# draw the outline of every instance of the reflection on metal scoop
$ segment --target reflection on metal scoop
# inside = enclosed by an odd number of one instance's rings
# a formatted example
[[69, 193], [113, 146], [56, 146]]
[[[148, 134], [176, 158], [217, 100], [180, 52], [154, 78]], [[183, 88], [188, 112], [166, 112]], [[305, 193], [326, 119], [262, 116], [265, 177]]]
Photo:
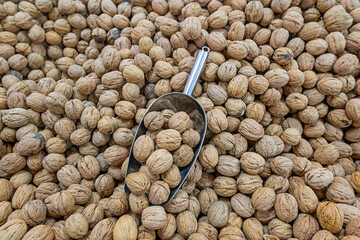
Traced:
[[[175, 188], [170, 189], [170, 194], [168, 200], [160, 206], [165, 206], [174, 196], [182, 186], [185, 180], [196, 161], [204, 141], [207, 125], [206, 115], [205, 111], [199, 102], [191, 96], [194, 90], [198, 80], [204, 68], [210, 49], [204, 46], [197, 56], [195, 62], [184, 89], [183, 93], [177, 92], [168, 93], [161, 96], [149, 106], [144, 116], [149, 112], [154, 111], [161, 111], [165, 109], [170, 109], [176, 112], [183, 111], [188, 114], [193, 122], [193, 129], [199, 132], [200, 136], [200, 142], [194, 149], [194, 157], [191, 163], [184, 167], [179, 168], [182, 177], [180, 184]], [[126, 176], [131, 173], [138, 172], [142, 164], [135, 159], [133, 155], [133, 146], [137, 138], [146, 134], [147, 130], [143, 123], [144, 117], [140, 123], [135, 135], [130, 151], [126, 174]], [[125, 191], [128, 197], [130, 193], [130, 191], [125, 183]]]

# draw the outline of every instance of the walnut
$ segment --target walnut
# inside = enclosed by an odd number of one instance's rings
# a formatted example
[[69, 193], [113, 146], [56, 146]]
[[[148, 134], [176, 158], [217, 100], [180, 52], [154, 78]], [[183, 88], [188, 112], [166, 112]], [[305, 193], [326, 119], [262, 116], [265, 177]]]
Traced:
[[89, 226], [88, 225], [87, 219], [81, 214], [80, 213], [76, 213], [71, 215], [66, 219], [65, 226], [65, 230], [68, 235], [73, 238], [78, 239], [79, 239], [86, 235], [88, 231]]
[[59, 181], [61, 183], [65, 186], [67, 187], [71, 185], [72, 184], [76, 184], [80, 183], [81, 177], [81, 176], [77, 168], [76, 168], [72, 165], [64, 165], [64, 166], [60, 168], [60, 169], [56, 174]]
[[213, 186], [216, 193], [221, 196], [226, 197], [230, 197], [237, 193], [237, 187], [235, 179], [228, 177], [218, 176], [214, 181]]
[[77, 163], [77, 167], [82, 177], [86, 179], [95, 179], [98, 175], [100, 172], [100, 166], [96, 158], [92, 156], [88, 155], [89, 156], [85, 156], [79, 159]]
[[222, 87], [221, 86], [212, 84], [213, 85], [209, 85], [206, 91], [206, 92], [208, 96], [212, 101], [215, 105], [221, 105], [225, 103], [227, 99], [227, 94], [226, 90]]
[[0, 161], [0, 171], [1, 177], [6, 177], [19, 171], [25, 167], [26, 165], [26, 159], [17, 153], [9, 153], [2, 157], [2, 158]]
[[117, 145], [113, 145], [105, 150], [104, 155], [104, 160], [108, 165], [113, 166], [120, 166], [125, 160], [128, 157], [129, 153], [127, 149], [123, 147]]
[[176, 220], [177, 229], [180, 235], [185, 238], [189, 237], [191, 234], [196, 232], [198, 225], [196, 219], [196, 218], [192, 212], [188, 211], [183, 211], [177, 215]]
[[285, 193], [281, 193], [276, 196], [275, 206], [274, 204], [274, 206], [275, 212], [278, 218], [283, 221], [288, 223], [291, 222], [296, 219], [298, 213], [297, 211], [298, 207], [297, 209], [298, 204], [295, 198], [295, 197], [290, 194]]
[[246, 118], [240, 123], [239, 128], [239, 133], [245, 137], [246, 138], [253, 141], [260, 139], [264, 134], [264, 131], [262, 126], [254, 120], [249, 118]]
[[157, 230], [163, 228], [166, 224], [167, 216], [165, 211], [163, 207], [157, 206], [152, 206], [145, 208], [142, 213], [141, 220], [144, 226], [149, 229], [153, 230]]
[[[344, 178], [336, 176], [333, 181], [328, 187], [326, 191], [326, 195], [329, 200], [334, 202], [337, 203], [342, 203], [349, 204], [349, 205], [353, 204], [355, 200], [355, 196], [354, 191], [351, 186], [349, 182]], [[338, 196], [338, 194], [341, 194], [341, 200]]]
[[284, 222], [276, 218], [275, 218], [271, 220], [268, 225], [269, 231], [270, 234], [275, 236], [279, 238], [279, 239], [283, 239], [290, 238], [292, 234], [291, 231], [292, 233], [291, 225]]
[[281, 135], [281, 139], [283, 140], [285, 144], [293, 145], [297, 145], [300, 142], [301, 136], [298, 130], [294, 128], [288, 128], [283, 131]]
[[22, 239], [22, 238], [25, 234], [27, 232], [27, 228], [28, 228], [26, 224], [23, 220], [19, 219], [14, 219], [7, 222], [3, 225], [0, 228], [0, 233], [1, 233], [3, 238], [5, 238], [12, 239], [10, 238], [18, 239]]
[[245, 171], [250, 174], [256, 174], [260, 173], [263, 169], [265, 162], [265, 160], [259, 154], [250, 152], [246, 152], [244, 153], [243, 153], [240, 159], [240, 163], [242, 167], [244, 170]]
[[144, 124], [146, 128], [152, 131], [154, 131], [158, 130], [162, 128], [165, 122], [163, 115], [159, 112], [154, 111], [152, 112], [147, 113], [144, 119]]
[[17, 146], [17, 150], [19, 153], [19, 154], [27, 156], [30, 155], [35, 154], [42, 150], [45, 146], [45, 139], [42, 134], [38, 133], [28, 133], [30, 134], [26, 134], [20, 141]]
[[346, 14], [345, 8], [340, 5], [336, 5], [338, 6], [334, 6], [327, 11], [324, 15], [324, 21], [326, 29], [330, 32], [342, 31], [343, 30], [347, 28], [351, 25], [353, 21], [351, 15], [347, 13]]
[[332, 202], [324, 201], [326, 202], [321, 202], [318, 207], [316, 212], [318, 220], [322, 228], [329, 231], [333, 233], [335, 233], [339, 232], [342, 228], [343, 223], [344, 219], [344, 214], [342, 210], [335, 204]]
[[339, 153], [338, 148], [330, 144], [326, 144], [328, 145], [324, 145], [317, 148], [314, 153], [314, 160], [324, 165], [326, 165], [333, 164], [339, 157]]
[[160, 149], [153, 152], [146, 161], [146, 163], [150, 171], [155, 174], [160, 174], [166, 172], [171, 166], [173, 162], [173, 158], [171, 154], [171, 153], [164, 149]]
[[161, 179], [165, 181], [169, 186], [170, 188], [174, 188], [178, 186], [180, 183], [182, 179], [182, 177], [180, 173], [179, 167], [177, 165], [173, 164], [172, 164], [170, 168], [165, 172], [161, 174]]
[[127, 200], [125, 192], [121, 191], [114, 191], [114, 192], [110, 197], [108, 200], [107, 205], [109, 214], [115, 216], [120, 216], [124, 214], [129, 208], [128, 200]]
[[217, 171], [221, 174], [225, 176], [231, 176], [229, 177], [236, 176], [240, 171], [240, 161], [236, 158], [229, 155], [223, 155], [219, 157], [219, 161], [217, 166], [216, 167]]
[[24, 109], [18, 108], [13, 108], [15, 109], [6, 110], [2, 112], [2, 122], [7, 126], [11, 128], [17, 128], [25, 125], [29, 122], [30, 118], [29, 112]]
[[171, 213], [178, 213], [182, 212], [188, 208], [189, 204], [189, 199], [188, 195], [184, 190], [180, 189], [170, 202], [167, 204], [165, 208], [166, 212]]
[[48, 153], [63, 153], [65, 152], [67, 148], [66, 141], [58, 137], [53, 137], [55, 138], [51, 138], [46, 141], [46, 145], [45, 146]]
[[197, 146], [199, 144], [200, 140], [200, 134], [196, 131], [192, 129], [188, 129], [190, 130], [186, 130], [182, 135], [182, 140], [184, 144], [188, 145], [193, 148]]
[[180, 167], [184, 167], [188, 165], [193, 160], [194, 154], [193, 149], [189, 146], [185, 144], [183, 144], [176, 150], [172, 153], [174, 163], [178, 166]]
[[251, 202], [254, 207], [255, 210], [268, 210], [274, 206], [275, 202], [275, 193], [273, 189], [271, 188], [266, 187], [262, 187], [262, 188], [257, 189], [253, 194], [251, 198]]
[[156, 181], [151, 185], [149, 193], [149, 201], [153, 204], [161, 204], [168, 200], [168, 198], [170, 194], [170, 190], [169, 186], [166, 182], [160, 181]]
[[330, 232], [326, 230], [322, 230], [318, 231], [315, 235], [314, 233], [313, 239], [323, 239], [321, 238], [333, 239], [335, 240], [336, 239], [335, 235], [334, 235]]
[[156, 137], [156, 144], [158, 148], [161, 148], [166, 150], [171, 151], [175, 150], [180, 147], [182, 138], [181, 139], [181, 135], [177, 130], [171, 129], [166, 129], [168, 130], [163, 130], [158, 133]]
[[82, 212], [82, 213], [87, 220], [90, 228], [94, 228], [94, 226], [104, 218], [104, 210], [101, 206], [94, 204], [90, 204], [86, 206]]
[[98, 193], [102, 196], [110, 196], [113, 192], [115, 187], [115, 183], [113, 177], [109, 174], [102, 174], [97, 177], [95, 181], [95, 188]]
[[[138, 233], [138, 229], [137, 224], [134, 218], [130, 215], [127, 214], [120, 217], [113, 228], [113, 237], [115, 240], [126, 239], [124, 238], [131, 239], [137, 239]], [[110, 239], [111, 237], [112, 233], [109, 237]]]
[[169, 128], [176, 130], [181, 133], [182, 133], [190, 127], [192, 123], [190, 118], [188, 114], [184, 112], [178, 112], [174, 114], [173, 114], [169, 120], [168, 121]]
[[77, 184], [72, 184], [74, 185], [70, 185], [67, 190], [68, 191], [72, 194], [75, 199], [75, 203], [80, 205], [85, 204], [90, 200], [91, 196], [91, 190], [87, 187]]
[[[315, 218], [308, 214], [299, 214], [298, 218], [295, 221], [293, 227], [293, 232], [295, 237], [299, 237], [306, 236], [306, 237], [310, 238], [319, 231], [319, 225]], [[308, 227], [303, 227], [306, 226]]]
[[129, 65], [125, 67], [123, 71], [123, 75], [126, 81], [130, 83], [137, 83], [143, 80], [144, 78], [144, 72], [138, 66], [134, 65]]
[[[223, 34], [222, 34], [219, 32], [214, 32], [207, 35], [206, 41], [210, 49], [214, 51], [223, 51], [227, 44], [226, 39]], [[220, 75], [218, 71], [218, 73], [222, 78], [228, 72], [224, 72], [225, 69], [222, 70]], [[230, 75], [233, 75], [233, 73], [230, 73]]]
[[252, 239], [262, 238], [263, 236], [263, 231], [261, 223], [256, 219], [254, 218], [248, 218], [250, 219], [246, 219], [243, 224], [243, 230], [246, 237]]
[[144, 193], [150, 189], [150, 181], [145, 174], [140, 172], [137, 172], [135, 173], [128, 174], [127, 178], [126, 176], [126, 184], [130, 191], [135, 194], [140, 195], [144, 194]]
[[218, 237], [218, 233], [217, 229], [210, 224], [206, 222], [202, 221], [199, 221], [198, 225], [198, 229], [197, 232], [200, 233], [201, 233], [209, 239], [216, 239]]
[[133, 140], [134, 134], [130, 129], [124, 128], [119, 128], [114, 132], [113, 137], [115, 142], [121, 146], [126, 147], [130, 146], [131, 145]]
[[310, 171], [305, 174], [305, 180], [306, 182], [311, 188], [316, 189], [321, 189], [326, 187], [333, 181], [334, 177], [332, 171], [331, 173], [328, 169], [322, 168], [318, 168]]
[[235, 142], [235, 137], [230, 133], [226, 132], [222, 132], [216, 135], [215, 135], [213, 139], [215, 146], [223, 150], [230, 150], [234, 148]]
[[0, 222], [2, 225], [7, 222], [8, 218], [12, 212], [13, 210], [10, 202], [6, 201], [4, 201], [0, 203], [0, 207], [2, 214], [0, 214]]
[[246, 194], [251, 194], [257, 189], [261, 187], [263, 182], [259, 175], [252, 175], [243, 173], [238, 177], [237, 182], [238, 189], [241, 193]]
[[64, 216], [69, 214], [74, 210], [75, 206], [75, 200], [71, 193], [64, 191], [63, 191], [51, 195], [45, 199], [45, 204], [47, 208], [48, 212], [50, 216], [57, 217]]
[[228, 122], [226, 118], [226, 116], [221, 110], [217, 109], [214, 109], [207, 112], [207, 119], [209, 130], [214, 133], [219, 133], [222, 131], [226, 130], [228, 126]]
[[129, 197], [129, 202], [130, 208], [134, 213], [138, 213], [140, 214], [143, 210], [149, 206], [149, 202], [148, 198], [146, 194], [140, 195], [136, 195], [131, 193]]
[[1, 196], [0, 199], [2, 201], [7, 201], [12, 197], [13, 193], [13, 188], [12, 183], [5, 179], [0, 179], [0, 196]]
[[145, 162], [152, 153], [153, 153], [154, 149], [154, 143], [152, 139], [148, 136], [144, 135], [141, 135], [135, 142], [133, 148], [133, 154], [135, 159], [140, 162]]
[[270, 167], [273, 172], [281, 176], [288, 177], [289, 177], [293, 168], [293, 164], [292, 160], [286, 157], [280, 156], [278, 156], [270, 160]]
[[198, 18], [196, 17], [188, 17], [180, 24], [181, 32], [186, 40], [194, 40], [199, 38], [201, 34], [201, 24]]
[[207, 216], [208, 216], [209, 223], [213, 225], [215, 227], [224, 227], [228, 221], [229, 213], [229, 209], [225, 203], [221, 201], [216, 201], [218, 202], [213, 203], [209, 209]]
[[171, 78], [174, 74], [174, 70], [172, 66], [168, 63], [164, 61], [157, 61], [155, 64], [155, 70], [158, 76], [162, 78]]
[[120, 101], [116, 103], [115, 108], [115, 114], [121, 118], [122, 119], [131, 119], [135, 116], [136, 110], [136, 105], [128, 101]]

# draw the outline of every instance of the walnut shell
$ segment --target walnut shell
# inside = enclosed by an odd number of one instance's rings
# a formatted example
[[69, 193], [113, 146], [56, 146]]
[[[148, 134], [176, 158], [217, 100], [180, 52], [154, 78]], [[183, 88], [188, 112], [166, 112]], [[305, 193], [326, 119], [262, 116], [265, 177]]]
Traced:
[[162, 128], [165, 122], [163, 115], [159, 112], [154, 111], [152, 112], [147, 113], [144, 119], [144, 124], [146, 128], [152, 131], [154, 131], [158, 130]]
[[51, 195], [45, 199], [45, 204], [47, 208], [48, 212], [50, 216], [57, 217], [64, 216], [69, 214], [74, 210], [75, 206], [75, 200], [73, 196], [69, 193], [65, 191], [63, 191]]
[[182, 133], [190, 127], [192, 123], [190, 118], [188, 114], [184, 112], [178, 112], [174, 114], [171, 117], [168, 122], [169, 128], [176, 130], [181, 133]]
[[153, 153], [154, 149], [154, 143], [152, 139], [149, 136], [143, 135], [136, 139], [136, 140], [133, 147], [133, 154], [135, 159], [140, 162], [145, 162], [152, 153]]
[[264, 134], [264, 130], [262, 126], [254, 120], [249, 118], [247, 118], [242, 121], [241, 122], [239, 126], [239, 133], [249, 140], [255, 141], [256, 140], [260, 139]]
[[304, 185], [300, 185], [294, 189], [294, 193], [293, 194], [296, 199], [298, 203], [299, 210], [302, 212], [307, 213], [311, 213], [315, 212], [316, 209], [318, 204], [318, 198], [313, 190], [309, 187]]
[[329, 169], [322, 168], [318, 168], [310, 171], [305, 174], [305, 181], [311, 188], [316, 189], [321, 189], [326, 187], [332, 182], [334, 178], [333, 173], [328, 170]]
[[136, 240], [137, 238], [138, 232], [138, 228], [135, 220], [132, 216], [128, 215], [122, 215], [117, 221], [113, 229], [113, 238], [116, 240], [120, 240], [124, 239], [131, 240]]
[[149, 229], [153, 230], [157, 230], [163, 228], [166, 224], [167, 216], [165, 211], [163, 207], [157, 206], [152, 206], [145, 208], [142, 213], [141, 220], [144, 226]]
[[33, 238], [45, 240], [54, 238], [54, 234], [51, 228], [51, 226], [45, 225], [39, 225], [33, 228], [24, 235], [23, 239], [35, 239]]
[[278, 218], [283, 221], [288, 223], [291, 222], [296, 219], [298, 213], [297, 208], [298, 210], [298, 204], [295, 198], [295, 197], [290, 194], [285, 193], [281, 193], [276, 196], [275, 206], [274, 204], [274, 206], [275, 212]]
[[192, 212], [188, 211], [184, 211], [180, 213], [179, 213], [176, 218], [177, 230], [180, 235], [185, 238], [189, 237], [192, 234], [196, 232], [198, 225], [196, 219], [196, 218]]
[[45, 147], [45, 139], [42, 134], [38, 133], [30, 133], [26, 135], [20, 140], [20, 141], [17, 146], [17, 150], [19, 154], [26, 156], [38, 153], [39, 152]]
[[241, 166], [244, 170], [245, 171], [250, 174], [258, 174], [263, 171], [263, 168], [265, 164], [265, 161], [263, 157], [256, 153], [250, 152], [247, 152], [243, 153], [240, 159], [240, 162]]
[[7, 222], [3, 225], [0, 227], [0, 231], [2, 238], [7, 239], [15, 239], [20, 240], [24, 236], [27, 231], [28, 228], [26, 224], [23, 220], [19, 219], [14, 219]]
[[300, 237], [300, 238], [304, 236], [308, 238], [310, 238], [316, 233], [319, 231], [319, 225], [315, 218], [308, 214], [299, 214], [299, 215], [295, 221], [293, 227], [293, 232], [295, 237]]
[[177, 130], [171, 129], [166, 129], [168, 130], [163, 130], [158, 133], [156, 137], [156, 144], [158, 148], [161, 148], [166, 150], [171, 151], [175, 150], [180, 147], [182, 138], [181, 139], [181, 135]]
[[268, 210], [274, 206], [276, 199], [274, 190], [271, 188], [266, 187], [262, 187], [262, 188], [257, 189], [253, 194], [251, 198], [251, 202], [255, 210]]
[[219, 227], [217, 228], [223, 227], [227, 224], [229, 216], [229, 209], [227, 205], [223, 202], [222, 201], [218, 201], [214, 203], [213, 203], [209, 209], [207, 216], [208, 216], [209, 223], [213, 225], [215, 227]]
[[188, 165], [193, 160], [194, 154], [193, 149], [189, 146], [185, 144], [183, 144], [176, 150], [172, 153], [173, 159], [175, 164], [179, 167], [184, 167]]
[[161, 174], [161, 179], [165, 181], [169, 186], [170, 188], [174, 188], [178, 186], [180, 183], [182, 179], [182, 177], [178, 166], [174, 164], [172, 164], [170, 168], [165, 172]]
[[171, 153], [164, 149], [160, 149], [153, 152], [146, 161], [146, 163], [150, 171], [155, 174], [161, 174], [167, 171], [171, 166], [173, 162], [173, 158], [171, 154]]
[[344, 214], [342, 210], [334, 203], [326, 201], [325, 202], [321, 202], [318, 207], [316, 212], [318, 220], [322, 228], [329, 231], [333, 233], [335, 233], [339, 232], [342, 228], [343, 223], [344, 219]]
[[148, 191], [150, 188], [150, 181], [145, 174], [140, 172], [135, 172], [137, 173], [132, 173], [128, 174], [125, 180], [127, 186], [132, 193], [139, 195], [141, 195]]
[[157, 181], [153, 183], [152, 182], [149, 193], [149, 201], [153, 204], [161, 204], [167, 201], [170, 194], [170, 190], [169, 185], [165, 182], [161, 181]]

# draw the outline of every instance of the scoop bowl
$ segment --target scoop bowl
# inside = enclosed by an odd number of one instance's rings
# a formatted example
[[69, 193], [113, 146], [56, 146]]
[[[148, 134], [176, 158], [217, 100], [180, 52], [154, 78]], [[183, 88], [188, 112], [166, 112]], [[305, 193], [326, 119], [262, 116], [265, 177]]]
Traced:
[[[196, 99], [191, 96], [178, 92], [173, 93], [169, 93], [161, 96], [154, 102], [150, 106], [146, 111], [145, 116], [148, 112], [155, 111], [160, 111], [167, 109], [173, 110], [175, 112], [183, 111], [187, 113], [190, 117], [193, 122], [193, 129], [200, 133], [200, 141], [198, 145], [193, 149], [194, 153], [194, 157], [191, 163], [184, 167], [179, 168], [181, 176], [181, 181], [177, 188], [171, 188], [169, 197], [167, 201], [160, 205], [165, 206], [169, 202], [181, 187], [189, 174], [197, 159], [205, 138], [206, 128], [207, 130], [207, 124], [206, 115], [205, 111], [201, 105]], [[138, 172], [140, 168], [143, 163], [138, 162], [133, 155], [133, 144], [130, 150], [126, 176], [131, 173]], [[146, 134], [147, 129], [144, 125], [144, 119], [142, 119], [136, 132], [133, 143], [137, 140], [136, 139], [142, 135]], [[130, 191], [125, 183], [125, 191], [128, 196]]]
[[[200, 143], [193, 149], [194, 153], [194, 157], [190, 164], [184, 167], [179, 167], [181, 178], [180, 184], [175, 188], [171, 188], [168, 200], [160, 206], [164, 206], [169, 203], [177, 192], [182, 186], [190, 172], [196, 161], [204, 141], [207, 128], [207, 124], [206, 113], [202, 106], [195, 98], [191, 96], [195, 88], [197, 81], [201, 74], [204, 68], [208, 54], [210, 50], [208, 47], [204, 47], [198, 53], [192, 69], [183, 92], [174, 92], [162, 95], [158, 98], [149, 106], [140, 123], [134, 137], [130, 151], [125, 179], [129, 173], [139, 172], [140, 167], [145, 163], [141, 163], [136, 160], [133, 155], [133, 147], [136, 140], [141, 136], [146, 134], [147, 130], [144, 124], [144, 118], [146, 114], [153, 111], [157, 111], [161, 112], [162, 110], [169, 109], [175, 112], [179, 112], [182, 111], [187, 113], [193, 122], [193, 129], [197, 131], [200, 135]], [[126, 179], [125, 181], [125, 192], [128, 197], [131, 193], [126, 184]]]

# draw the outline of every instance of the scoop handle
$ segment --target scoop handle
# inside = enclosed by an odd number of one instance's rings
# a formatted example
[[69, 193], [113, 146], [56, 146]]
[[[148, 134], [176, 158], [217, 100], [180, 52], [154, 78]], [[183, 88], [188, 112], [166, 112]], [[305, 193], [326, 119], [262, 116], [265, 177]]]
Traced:
[[199, 53], [198, 53], [194, 64], [191, 72], [189, 76], [185, 87], [183, 93], [189, 96], [191, 96], [196, 86], [198, 80], [201, 74], [204, 69], [208, 55], [210, 51], [210, 49], [206, 46], [205, 45]]

